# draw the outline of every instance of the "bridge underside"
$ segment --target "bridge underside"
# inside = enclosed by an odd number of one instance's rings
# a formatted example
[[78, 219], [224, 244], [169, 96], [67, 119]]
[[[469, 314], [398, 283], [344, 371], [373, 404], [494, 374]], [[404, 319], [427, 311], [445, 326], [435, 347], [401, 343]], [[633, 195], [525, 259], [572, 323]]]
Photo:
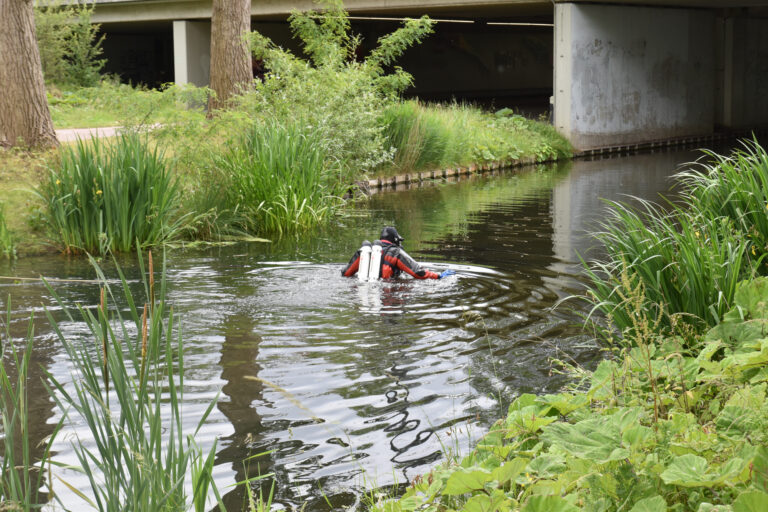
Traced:
[[[641, 8], [635, 0], [595, 1], [588, 3], [542, 0], [424, 0], [418, 4], [409, 0], [349, 0], [345, 3], [353, 18], [353, 29], [363, 36], [363, 51], [371, 48], [379, 37], [397, 28], [399, 21], [391, 18], [427, 14], [440, 20], [435, 34], [420, 46], [409, 50], [399, 64], [414, 75], [416, 85], [408, 94], [430, 100], [469, 100], [497, 107], [510, 106], [531, 114], [549, 113], [552, 98], [554, 124], [581, 149], [711, 133], [719, 129], [758, 127], [768, 123], [768, 31], [767, 0], [675, 0], [675, 7], [667, 0], [644, 0]], [[128, 80], [153, 85], [170, 81], [208, 84], [210, 29], [210, 1], [138, 1], [100, 0], [94, 17], [107, 35], [105, 50], [109, 70]], [[278, 45], [298, 50], [286, 24], [286, 2], [279, 0], [253, 2], [253, 28], [272, 38]], [[292, 2], [296, 8], [310, 8], [311, 1]]]

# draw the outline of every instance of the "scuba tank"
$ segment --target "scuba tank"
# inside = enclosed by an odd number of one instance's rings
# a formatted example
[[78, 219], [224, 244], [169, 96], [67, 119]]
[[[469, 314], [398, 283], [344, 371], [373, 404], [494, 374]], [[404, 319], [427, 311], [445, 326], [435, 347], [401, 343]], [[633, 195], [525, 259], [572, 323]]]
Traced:
[[363, 243], [360, 250], [360, 258], [358, 272], [358, 279], [361, 281], [367, 281], [369, 277], [369, 271], [371, 256], [372, 251], [370, 242], [366, 240]]
[[379, 279], [380, 275], [381, 264], [382, 254], [382, 245], [380, 241], [377, 241], [373, 244], [371, 257], [370, 262], [370, 269], [368, 275], [368, 281], [375, 281]]

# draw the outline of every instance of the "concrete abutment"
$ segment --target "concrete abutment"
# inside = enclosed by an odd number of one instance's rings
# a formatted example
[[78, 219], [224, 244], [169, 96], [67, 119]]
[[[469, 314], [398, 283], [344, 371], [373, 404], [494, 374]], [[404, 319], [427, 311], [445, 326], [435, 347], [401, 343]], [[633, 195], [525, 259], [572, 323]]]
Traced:
[[739, 129], [764, 126], [768, 121], [768, 20], [728, 16], [725, 10], [570, 3], [557, 3], [555, 9], [554, 124], [580, 150], [674, 138], [709, 135], [720, 129]]

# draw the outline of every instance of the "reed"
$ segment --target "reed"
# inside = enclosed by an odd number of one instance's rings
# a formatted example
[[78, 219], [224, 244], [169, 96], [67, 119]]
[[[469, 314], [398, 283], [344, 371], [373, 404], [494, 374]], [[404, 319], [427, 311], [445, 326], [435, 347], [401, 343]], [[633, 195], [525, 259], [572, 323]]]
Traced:
[[80, 140], [72, 147], [62, 147], [58, 168], [52, 168], [37, 192], [44, 203], [44, 218], [54, 236], [62, 245], [66, 252], [85, 252], [103, 254], [109, 251], [128, 251], [137, 245], [142, 248], [161, 244], [179, 234], [183, 227], [184, 218], [178, 215], [179, 187], [165, 160], [163, 152], [149, 147], [146, 138], [134, 133], [126, 133], [108, 143], [95, 138], [87, 141]]
[[[39, 509], [52, 495], [52, 483], [50, 477], [51, 455], [51, 446], [63, 423], [58, 423], [44, 442], [36, 446], [30, 437], [29, 386], [30, 377], [29, 372], [30, 360], [33, 349], [33, 324], [30, 320], [26, 338], [25, 348], [21, 354], [17, 351], [10, 334], [11, 307], [9, 298], [4, 327], [4, 339], [0, 336], [0, 426], [3, 430], [0, 469], [0, 509], [26, 512]], [[46, 479], [46, 466], [48, 471]]]
[[[81, 316], [89, 328], [95, 342], [90, 344], [72, 341], [64, 335], [49, 312], [48, 317], [74, 368], [71, 383], [67, 384], [48, 374], [53, 385], [52, 394], [67, 419], [77, 415], [92, 437], [91, 449], [75, 431], [73, 447], [82, 471], [90, 482], [92, 498], [78, 491], [78, 495], [99, 511], [186, 510], [193, 507], [198, 511], [205, 510], [211, 492], [220, 504], [220, 497], [212, 478], [215, 444], [206, 455], [193, 439], [216, 404], [210, 404], [191, 432], [183, 428], [184, 357], [183, 340], [172, 309], [166, 303], [165, 264], [157, 287], [150, 253], [148, 278], [144, 279], [146, 300], [140, 309], [123, 275], [119, 270], [123, 297], [129, 311], [127, 318], [108, 304], [117, 300], [98, 265], [93, 262], [99, 277], [104, 281], [100, 305], [94, 310], [78, 307]], [[140, 269], [143, 276], [147, 274], [140, 254]], [[61, 307], [67, 311], [60, 298], [49, 288]]]
[[[734, 230], [732, 221], [724, 217], [710, 218], [696, 214], [685, 207], [670, 207], [669, 211], [647, 201], [641, 201], [639, 209], [621, 203], [609, 202], [609, 217], [595, 237], [605, 245], [607, 260], [593, 264], [588, 270], [591, 285], [589, 296], [596, 310], [602, 310], [625, 335], [639, 324], [658, 324], [658, 331], [670, 333], [680, 324], [689, 325], [699, 332], [720, 322], [723, 315], [731, 306], [737, 283], [748, 269], [745, 258], [747, 246]], [[639, 293], [642, 297], [642, 305], [638, 306], [635, 301]]]
[[320, 135], [302, 130], [295, 124], [266, 121], [262, 123], [254, 123], [243, 135], [232, 142], [223, 154], [214, 157], [214, 164], [224, 179], [228, 181], [228, 205], [231, 210], [240, 212], [243, 219], [243, 226], [248, 232], [260, 234], [277, 234], [300, 231], [324, 222], [343, 204], [341, 197], [346, 183], [343, 165], [328, 158], [323, 148], [323, 141]]

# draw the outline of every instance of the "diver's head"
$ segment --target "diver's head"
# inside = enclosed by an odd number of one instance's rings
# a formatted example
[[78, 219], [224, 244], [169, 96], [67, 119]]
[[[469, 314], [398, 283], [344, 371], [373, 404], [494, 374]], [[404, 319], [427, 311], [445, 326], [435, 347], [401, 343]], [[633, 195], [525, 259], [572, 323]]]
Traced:
[[382, 230], [381, 234], [380, 239], [388, 241], [400, 247], [402, 241], [404, 241], [404, 238], [400, 236], [395, 227], [387, 226]]

